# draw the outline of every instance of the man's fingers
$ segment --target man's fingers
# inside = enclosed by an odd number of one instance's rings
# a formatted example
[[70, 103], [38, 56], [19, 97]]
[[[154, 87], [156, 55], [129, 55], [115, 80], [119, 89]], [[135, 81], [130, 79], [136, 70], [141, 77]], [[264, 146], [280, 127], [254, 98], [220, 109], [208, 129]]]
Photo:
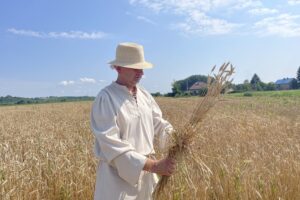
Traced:
[[177, 168], [175, 167], [177, 166], [173, 165], [168, 168], [173, 171]]
[[176, 163], [174, 159], [170, 160], [167, 162], [167, 164], [170, 168], [172, 166], [173, 167], [174, 166], [175, 168], [176, 164]]
[[177, 164], [176, 163], [176, 160], [174, 159], [169, 158], [168, 157], [167, 162], [173, 165]]
[[154, 171], [159, 174], [161, 175], [170, 176], [175, 172], [176, 168], [176, 161], [174, 159], [168, 158], [164, 158], [166, 159], [163, 159], [159, 161], [158, 162], [155, 170]]

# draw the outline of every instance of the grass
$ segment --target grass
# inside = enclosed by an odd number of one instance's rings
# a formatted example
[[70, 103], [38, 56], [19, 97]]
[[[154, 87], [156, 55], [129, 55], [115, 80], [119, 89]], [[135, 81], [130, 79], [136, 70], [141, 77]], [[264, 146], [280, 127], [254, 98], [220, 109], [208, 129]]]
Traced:
[[[186, 175], [172, 181], [168, 192], [163, 194], [163, 199], [235, 199], [300, 199], [300, 104], [300, 97], [293, 97], [275, 98], [268, 96], [237, 97], [225, 96], [219, 102], [211, 111], [206, 119], [202, 122], [197, 130], [197, 135], [192, 146], [191, 158], [187, 164], [176, 171]], [[89, 117], [91, 102], [71, 102], [73, 103], [52, 104], [0, 107], [0, 199], [6, 200], [15, 199], [92, 199], [93, 195], [97, 162], [93, 154], [93, 145], [94, 139], [89, 127]], [[156, 98], [166, 118], [179, 130], [188, 121], [193, 111], [193, 105], [197, 102], [196, 98], [162, 98]], [[164, 153], [160, 153], [157, 157], [161, 157]]]
[[[266, 97], [264, 96], [273, 97], [300, 97], [300, 91], [299, 89], [297, 90], [288, 90], [270, 91], [251, 91], [246, 93], [252, 93], [252, 96], [259, 96]], [[240, 97], [244, 96], [245, 93], [231, 93], [233, 94], [228, 94], [229, 96]]]
[[[226, 87], [228, 82], [230, 82], [231, 77], [234, 72], [234, 68], [229, 62], [223, 64], [219, 69], [215, 71], [216, 65], [212, 68], [211, 72], [215, 76], [209, 76], [207, 83], [208, 88], [206, 95], [202, 98], [198, 98], [198, 101], [195, 106], [189, 120], [182, 128], [178, 129], [174, 129], [171, 138], [167, 155], [168, 158], [175, 159], [178, 164], [178, 167], [188, 169], [184, 166], [186, 166], [189, 160], [194, 157], [191, 154], [191, 146], [197, 136], [197, 128], [199, 124], [203, 121], [209, 112], [218, 101], [221, 91]], [[162, 176], [157, 185], [153, 194], [154, 199], [161, 199], [162, 193], [167, 190], [170, 191], [168, 188], [169, 180], [170, 177], [166, 176]], [[181, 174], [182, 178], [189, 177], [189, 174], [184, 171], [185, 173]], [[181, 179], [180, 177], [176, 177], [176, 174], [170, 178], [177, 179]]]
[[[198, 137], [193, 145], [193, 151], [195, 160], [191, 159], [189, 165], [186, 169], [179, 169], [178, 173], [186, 175], [186, 179], [176, 179], [172, 181], [172, 185], [168, 190], [181, 195], [177, 199], [277, 199], [281, 198], [286, 199], [300, 199], [300, 193], [299, 180], [300, 172], [299, 142], [300, 118], [300, 98], [293, 100], [286, 104], [280, 99], [276, 99], [268, 97], [262, 98], [254, 97], [250, 99], [244, 98], [225, 98], [218, 104], [210, 114], [206, 121], [204, 121], [198, 130]], [[171, 100], [163, 108], [171, 108], [180, 107], [180, 111], [177, 114], [169, 115], [169, 120], [178, 125], [184, 124], [184, 120], [188, 120], [188, 114], [185, 118], [179, 117], [186, 113], [191, 112], [191, 108], [194, 102], [187, 99], [180, 101]], [[162, 199], [174, 199], [174, 193], [165, 193]]]
[[94, 185], [94, 177], [96, 165], [91, 146], [93, 139], [89, 129], [89, 115], [91, 102], [80, 102], [76, 103], [50, 104], [2, 107], [0, 109], [0, 170], [5, 178], [0, 179], [0, 199], [92, 199], [92, 192]]

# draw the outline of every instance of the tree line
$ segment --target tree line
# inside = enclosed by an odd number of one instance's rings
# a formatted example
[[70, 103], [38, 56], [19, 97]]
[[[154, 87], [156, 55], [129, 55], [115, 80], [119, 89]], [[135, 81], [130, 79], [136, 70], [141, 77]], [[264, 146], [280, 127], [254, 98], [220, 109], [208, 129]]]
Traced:
[[[273, 82], [266, 83], [262, 81], [261, 80], [257, 74], [255, 73], [251, 79], [249, 82], [249, 80], [245, 80], [244, 83], [240, 84], [233, 84], [231, 85], [232, 89], [236, 92], [257, 91], [270, 91], [278, 89], [275, 83]], [[299, 89], [300, 87], [300, 65], [296, 73], [296, 77], [294, 78], [288, 83], [289, 89]]]
[[[202, 95], [206, 95], [207, 87], [199, 90], [203, 90], [196, 94], [195, 93], [191, 93], [189, 89], [193, 84], [199, 81], [202, 82], [206, 83], [208, 78], [208, 76], [202, 75], [193, 75], [183, 80], [174, 81], [172, 84], [172, 92], [163, 95], [158, 92], [156, 93], [152, 93], [153, 96], [170, 96], [168, 97], [181, 96]], [[261, 80], [259, 76], [255, 73], [252, 77], [250, 81], [246, 80], [242, 83], [241, 84], [237, 84], [229, 83], [229, 88], [231, 92], [237, 92], [258, 91], [270, 91], [278, 89], [275, 83], [273, 82], [266, 83]], [[292, 89], [300, 89], [300, 65], [297, 71], [296, 76], [296, 77], [291, 79], [293, 80], [289, 82], [289, 88]]]
[[49, 103], [62, 102], [70, 102], [77, 101], [94, 100], [94, 97], [85, 96], [77, 97], [70, 96], [60, 97], [53, 96], [42, 98], [29, 98], [19, 97], [15, 97], [8, 95], [4, 97], [0, 97], [0, 105], [12, 105], [31, 104]]

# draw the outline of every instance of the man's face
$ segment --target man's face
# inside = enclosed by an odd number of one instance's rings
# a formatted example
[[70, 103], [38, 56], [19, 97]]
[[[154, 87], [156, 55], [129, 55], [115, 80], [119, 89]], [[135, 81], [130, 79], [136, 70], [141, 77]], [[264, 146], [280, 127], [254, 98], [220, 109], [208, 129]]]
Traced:
[[142, 69], [136, 69], [121, 67], [117, 67], [117, 69], [119, 76], [125, 85], [132, 86], [134, 86], [139, 82], [143, 75], [144, 74]]

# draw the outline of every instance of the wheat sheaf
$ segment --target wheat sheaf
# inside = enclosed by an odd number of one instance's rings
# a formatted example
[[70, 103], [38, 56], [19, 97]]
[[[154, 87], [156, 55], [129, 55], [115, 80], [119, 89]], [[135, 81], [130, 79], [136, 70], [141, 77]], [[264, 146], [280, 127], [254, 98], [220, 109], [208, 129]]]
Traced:
[[[194, 110], [188, 122], [179, 130], [175, 130], [172, 135], [171, 143], [167, 152], [168, 157], [176, 160], [177, 163], [181, 164], [183, 168], [186, 167], [185, 161], [193, 157], [193, 153], [190, 148], [194, 139], [197, 135], [197, 127], [205, 118], [210, 110], [218, 101], [220, 95], [232, 81], [233, 79], [231, 78], [234, 72], [234, 66], [229, 62], [222, 65], [215, 74], [216, 66], [213, 67], [207, 81], [207, 92], [204, 98], [200, 98], [196, 105]], [[169, 193], [172, 191], [168, 190], [173, 187], [168, 187], [170, 177], [166, 176], [162, 176], [157, 185], [153, 193], [153, 197], [155, 200], [164, 198], [162, 196], [165, 192]], [[176, 173], [170, 178], [174, 179], [174, 176], [178, 176], [182, 175], [187, 177], [178, 178], [177, 180], [184, 179], [190, 180], [187, 173], [182, 173], [180, 174]], [[196, 160], [193, 162], [197, 162], [205, 167], [205, 163], [200, 163]]]

